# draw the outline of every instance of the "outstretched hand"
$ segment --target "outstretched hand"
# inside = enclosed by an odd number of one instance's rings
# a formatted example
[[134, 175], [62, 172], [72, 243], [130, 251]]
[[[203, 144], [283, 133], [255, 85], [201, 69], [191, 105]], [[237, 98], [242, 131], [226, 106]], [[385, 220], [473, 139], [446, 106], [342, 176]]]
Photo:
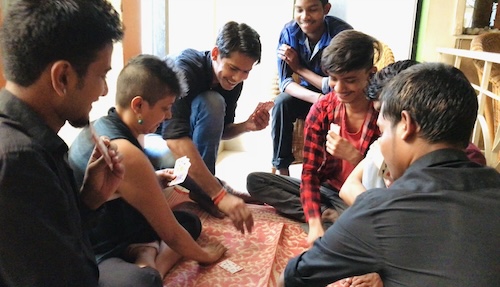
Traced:
[[251, 131], [256, 131], [261, 130], [267, 127], [269, 123], [270, 117], [270, 112], [269, 114], [270, 109], [275, 105], [272, 101], [268, 101], [263, 103], [261, 102], [258, 104], [254, 111], [250, 116], [246, 122], [246, 130]]
[[227, 193], [218, 204], [217, 207], [232, 220], [234, 226], [243, 234], [245, 233], [245, 227], [249, 234], [252, 230], [254, 222], [252, 214], [245, 204], [244, 200], [238, 197], [231, 194]]
[[207, 255], [206, 259], [202, 260], [198, 262], [203, 265], [207, 265], [215, 262], [221, 258], [225, 253], [225, 252], [229, 249], [222, 244], [223, 243], [217, 242], [208, 245], [202, 248]]
[[83, 202], [91, 209], [96, 209], [106, 201], [116, 190], [124, 177], [125, 172], [125, 168], [122, 162], [123, 158], [117, 149], [116, 145], [111, 143], [108, 137], [101, 137], [101, 138], [111, 161], [111, 163], [107, 163], [103, 155], [97, 146], [95, 147], [89, 160], [81, 190], [81, 197]]

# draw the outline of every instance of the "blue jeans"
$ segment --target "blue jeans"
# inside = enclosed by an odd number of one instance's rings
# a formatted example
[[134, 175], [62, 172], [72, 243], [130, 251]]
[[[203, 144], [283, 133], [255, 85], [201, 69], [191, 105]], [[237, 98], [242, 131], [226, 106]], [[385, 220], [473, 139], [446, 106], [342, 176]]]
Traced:
[[[221, 140], [224, 127], [224, 121], [226, 105], [223, 97], [218, 93], [214, 91], [205, 91], [194, 98], [191, 104], [191, 108], [190, 123], [191, 131], [190, 135], [194, 144], [199, 152], [206, 165], [212, 174], [215, 174], [215, 166], [217, 158], [219, 146]], [[173, 167], [175, 163], [175, 158], [160, 135], [156, 134], [149, 134], [144, 136], [144, 149], [146, 153], [156, 169], [169, 168]], [[168, 124], [168, 119], [164, 124]]]
[[272, 129], [273, 151], [272, 165], [278, 169], [288, 168], [294, 160], [294, 157], [292, 152], [293, 130], [293, 124], [298, 117], [304, 119], [311, 108], [312, 104], [294, 97], [293, 97], [286, 93], [281, 93], [275, 100], [273, 109], [272, 110]]

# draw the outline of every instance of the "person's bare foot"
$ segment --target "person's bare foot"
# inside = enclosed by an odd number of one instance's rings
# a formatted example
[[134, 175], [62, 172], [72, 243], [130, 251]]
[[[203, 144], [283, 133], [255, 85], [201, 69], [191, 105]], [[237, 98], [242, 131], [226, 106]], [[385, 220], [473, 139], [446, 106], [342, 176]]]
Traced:
[[335, 209], [331, 208], [328, 208], [324, 211], [323, 212], [321, 217], [323, 222], [329, 222], [333, 223], [338, 219], [339, 215], [339, 214]]
[[382, 287], [384, 286], [382, 281], [378, 273], [369, 273], [363, 275], [347, 278], [341, 281], [341, 286], [344, 287]]

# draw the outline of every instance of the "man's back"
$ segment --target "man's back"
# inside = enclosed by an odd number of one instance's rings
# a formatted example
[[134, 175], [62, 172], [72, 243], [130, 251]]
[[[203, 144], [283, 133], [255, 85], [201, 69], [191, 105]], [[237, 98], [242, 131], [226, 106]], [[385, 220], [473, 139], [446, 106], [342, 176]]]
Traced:
[[[467, 159], [463, 152], [448, 149], [434, 152], [423, 157], [414, 163], [401, 178], [394, 182], [390, 188], [370, 190], [359, 196], [353, 206], [345, 212], [333, 226], [326, 232], [324, 237], [315, 243], [330, 260], [311, 262], [317, 270], [324, 268], [322, 273], [327, 280], [332, 279], [328, 274], [329, 270], [337, 270], [336, 278], [340, 279], [354, 272], [364, 273], [371, 272], [378, 272], [384, 281], [384, 286], [492, 286], [500, 283], [500, 250], [498, 246], [500, 230], [500, 174], [493, 169], [481, 167]], [[307, 258], [313, 258], [320, 254], [308, 254]]]
[[[383, 266], [381, 274], [384, 279], [385, 286], [416, 284], [422, 286], [490, 286], [500, 282], [500, 250], [498, 246], [500, 229], [500, 176], [494, 169], [475, 167], [463, 158], [462, 162], [457, 161], [450, 165], [444, 164], [419, 170], [412, 166], [405, 175], [387, 190], [381, 190], [370, 196], [374, 198], [380, 197], [380, 206], [373, 208], [373, 231], [379, 242], [380, 254], [389, 264]], [[402, 284], [398, 280], [409, 280]], [[426, 155], [425, 161], [432, 155]], [[441, 154], [434, 154], [434, 159]], [[446, 154], [441, 153], [444, 160]], [[387, 196], [382, 195], [387, 191]], [[370, 201], [368, 196], [365, 200]]]

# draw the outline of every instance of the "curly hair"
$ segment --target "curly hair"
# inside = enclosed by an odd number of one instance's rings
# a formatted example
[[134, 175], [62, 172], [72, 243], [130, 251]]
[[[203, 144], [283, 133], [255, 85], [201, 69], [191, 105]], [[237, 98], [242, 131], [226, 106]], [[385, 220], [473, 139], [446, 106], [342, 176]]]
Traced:
[[418, 61], [407, 59], [409, 60], [403, 60], [392, 63], [383, 68], [375, 74], [370, 80], [369, 84], [367, 88], [366, 95], [369, 100], [378, 100], [379, 95], [384, 86], [395, 76], [402, 71], [409, 67], [419, 63]]

